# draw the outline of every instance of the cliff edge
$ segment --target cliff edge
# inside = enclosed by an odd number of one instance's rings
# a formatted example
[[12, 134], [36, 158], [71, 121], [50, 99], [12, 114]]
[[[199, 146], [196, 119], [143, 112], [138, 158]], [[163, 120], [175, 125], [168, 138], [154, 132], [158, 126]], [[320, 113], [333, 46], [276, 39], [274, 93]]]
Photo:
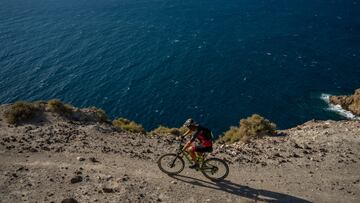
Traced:
[[158, 169], [156, 161], [162, 154], [176, 151], [178, 144], [174, 135], [152, 136], [142, 133], [136, 133], [117, 128], [95, 109], [75, 109], [76, 116], [69, 117], [65, 111], [52, 111], [47, 108], [38, 108], [31, 119], [14, 124], [9, 124], [5, 115], [11, 105], [0, 105], [0, 198], [2, 202], [305, 202], [358, 202], [360, 195], [360, 121], [310, 121], [294, 128], [281, 131], [275, 136], [265, 136], [247, 143], [238, 142], [231, 144], [216, 144], [214, 152], [208, 155], [222, 158], [230, 163], [230, 174], [226, 180], [220, 183], [212, 182], [195, 170], [185, 169], [179, 176], [167, 176]]

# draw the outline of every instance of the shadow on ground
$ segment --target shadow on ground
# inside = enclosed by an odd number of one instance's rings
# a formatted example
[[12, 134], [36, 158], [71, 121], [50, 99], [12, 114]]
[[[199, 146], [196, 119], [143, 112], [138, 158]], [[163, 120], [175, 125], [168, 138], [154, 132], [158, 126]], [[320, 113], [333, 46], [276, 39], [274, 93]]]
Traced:
[[223, 191], [239, 196], [251, 199], [255, 201], [274, 202], [281, 202], [310, 203], [310, 201], [289, 195], [270, 191], [266, 190], [256, 189], [234, 183], [230, 181], [225, 180], [220, 182], [212, 182], [199, 179], [191, 177], [180, 175], [174, 175], [169, 177], [171, 177], [177, 180], [197, 186]]

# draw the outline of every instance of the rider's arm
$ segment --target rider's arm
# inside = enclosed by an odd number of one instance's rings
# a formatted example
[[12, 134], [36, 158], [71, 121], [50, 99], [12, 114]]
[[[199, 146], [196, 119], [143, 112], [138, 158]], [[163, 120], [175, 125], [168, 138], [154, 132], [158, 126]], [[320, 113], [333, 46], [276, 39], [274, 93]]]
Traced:
[[[191, 138], [192, 139], [188, 141], [183, 148], [183, 150], [187, 149], [195, 140], [197, 136], [197, 132], [198, 134], [197, 130], [196, 132], [194, 132]], [[187, 135], [190, 131], [187, 131], [189, 132], [186, 132]]]
[[193, 142], [191, 141], [192, 140], [188, 141], [185, 145], [182, 150], [186, 150]]
[[[186, 131], [182, 136], [183, 137], [188, 136], [186, 135], [190, 134], [191, 130], [190, 129]], [[187, 147], [189, 142], [188, 142], [184, 145], [183, 149], [184, 151]]]
[[183, 136], [189, 135], [188, 134], [192, 131], [190, 129], [186, 131]]

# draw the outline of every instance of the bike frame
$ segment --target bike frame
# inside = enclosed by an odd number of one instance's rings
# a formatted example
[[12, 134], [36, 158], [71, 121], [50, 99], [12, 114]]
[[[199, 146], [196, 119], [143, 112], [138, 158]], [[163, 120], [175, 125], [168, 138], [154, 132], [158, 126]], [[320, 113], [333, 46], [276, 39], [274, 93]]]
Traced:
[[[186, 151], [182, 150], [183, 146], [181, 143], [182, 142], [181, 140], [179, 147], [180, 152], [177, 152], [177, 155], [180, 157], [185, 157], [188, 162], [188, 163], [192, 164], [194, 162], [190, 156], [190, 154]], [[201, 160], [200, 158], [199, 163], [201, 167], [198, 169], [203, 170], [207, 169], [208, 168], [203, 168], [203, 164], [206, 160], [206, 155], [204, 152], [203, 154], [199, 156], [199, 155], [195, 154], [197, 155], [197, 159], [201, 157]], [[174, 162], [176, 160], [175, 158]]]

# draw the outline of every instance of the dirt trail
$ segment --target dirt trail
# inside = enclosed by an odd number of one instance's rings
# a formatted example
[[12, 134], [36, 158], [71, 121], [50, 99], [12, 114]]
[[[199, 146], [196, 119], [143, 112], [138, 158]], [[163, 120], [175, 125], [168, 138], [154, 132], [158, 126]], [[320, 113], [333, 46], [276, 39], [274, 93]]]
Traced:
[[[72, 197], [81, 202], [170, 202], [243, 202], [254, 200], [260, 202], [308, 202], [312, 201], [325, 202], [336, 199], [334, 194], [312, 192], [313, 188], [307, 187], [306, 183], [296, 182], [307, 179], [306, 174], [300, 173], [291, 182], [287, 181], [286, 174], [295, 174], [290, 168], [282, 168], [280, 173], [274, 173], [277, 169], [245, 168], [241, 169], [237, 166], [232, 165], [230, 174], [226, 181], [219, 183], [214, 183], [203, 177], [201, 173], [187, 168], [178, 176], [170, 177], [161, 172], [153, 161], [147, 161], [108, 154], [87, 154], [83, 162], [76, 159], [82, 154], [68, 153], [37, 153], [18, 155], [15, 160], [12, 153], [1, 153], [0, 157], [2, 161], [1, 170], [1, 183], [2, 202], [19, 202], [23, 201], [30, 202], [59, 202], [66, 197]], [[71, 184], [70, 179], [77, 175], [83, 177], [82, 182]], [[99, 162], [93, 163], [87, 159], [94, 156]], [[343, 199], [347, 202], [356, 202], [356, 199]], [[104, 187], [115, 191], [104, 192]]]

